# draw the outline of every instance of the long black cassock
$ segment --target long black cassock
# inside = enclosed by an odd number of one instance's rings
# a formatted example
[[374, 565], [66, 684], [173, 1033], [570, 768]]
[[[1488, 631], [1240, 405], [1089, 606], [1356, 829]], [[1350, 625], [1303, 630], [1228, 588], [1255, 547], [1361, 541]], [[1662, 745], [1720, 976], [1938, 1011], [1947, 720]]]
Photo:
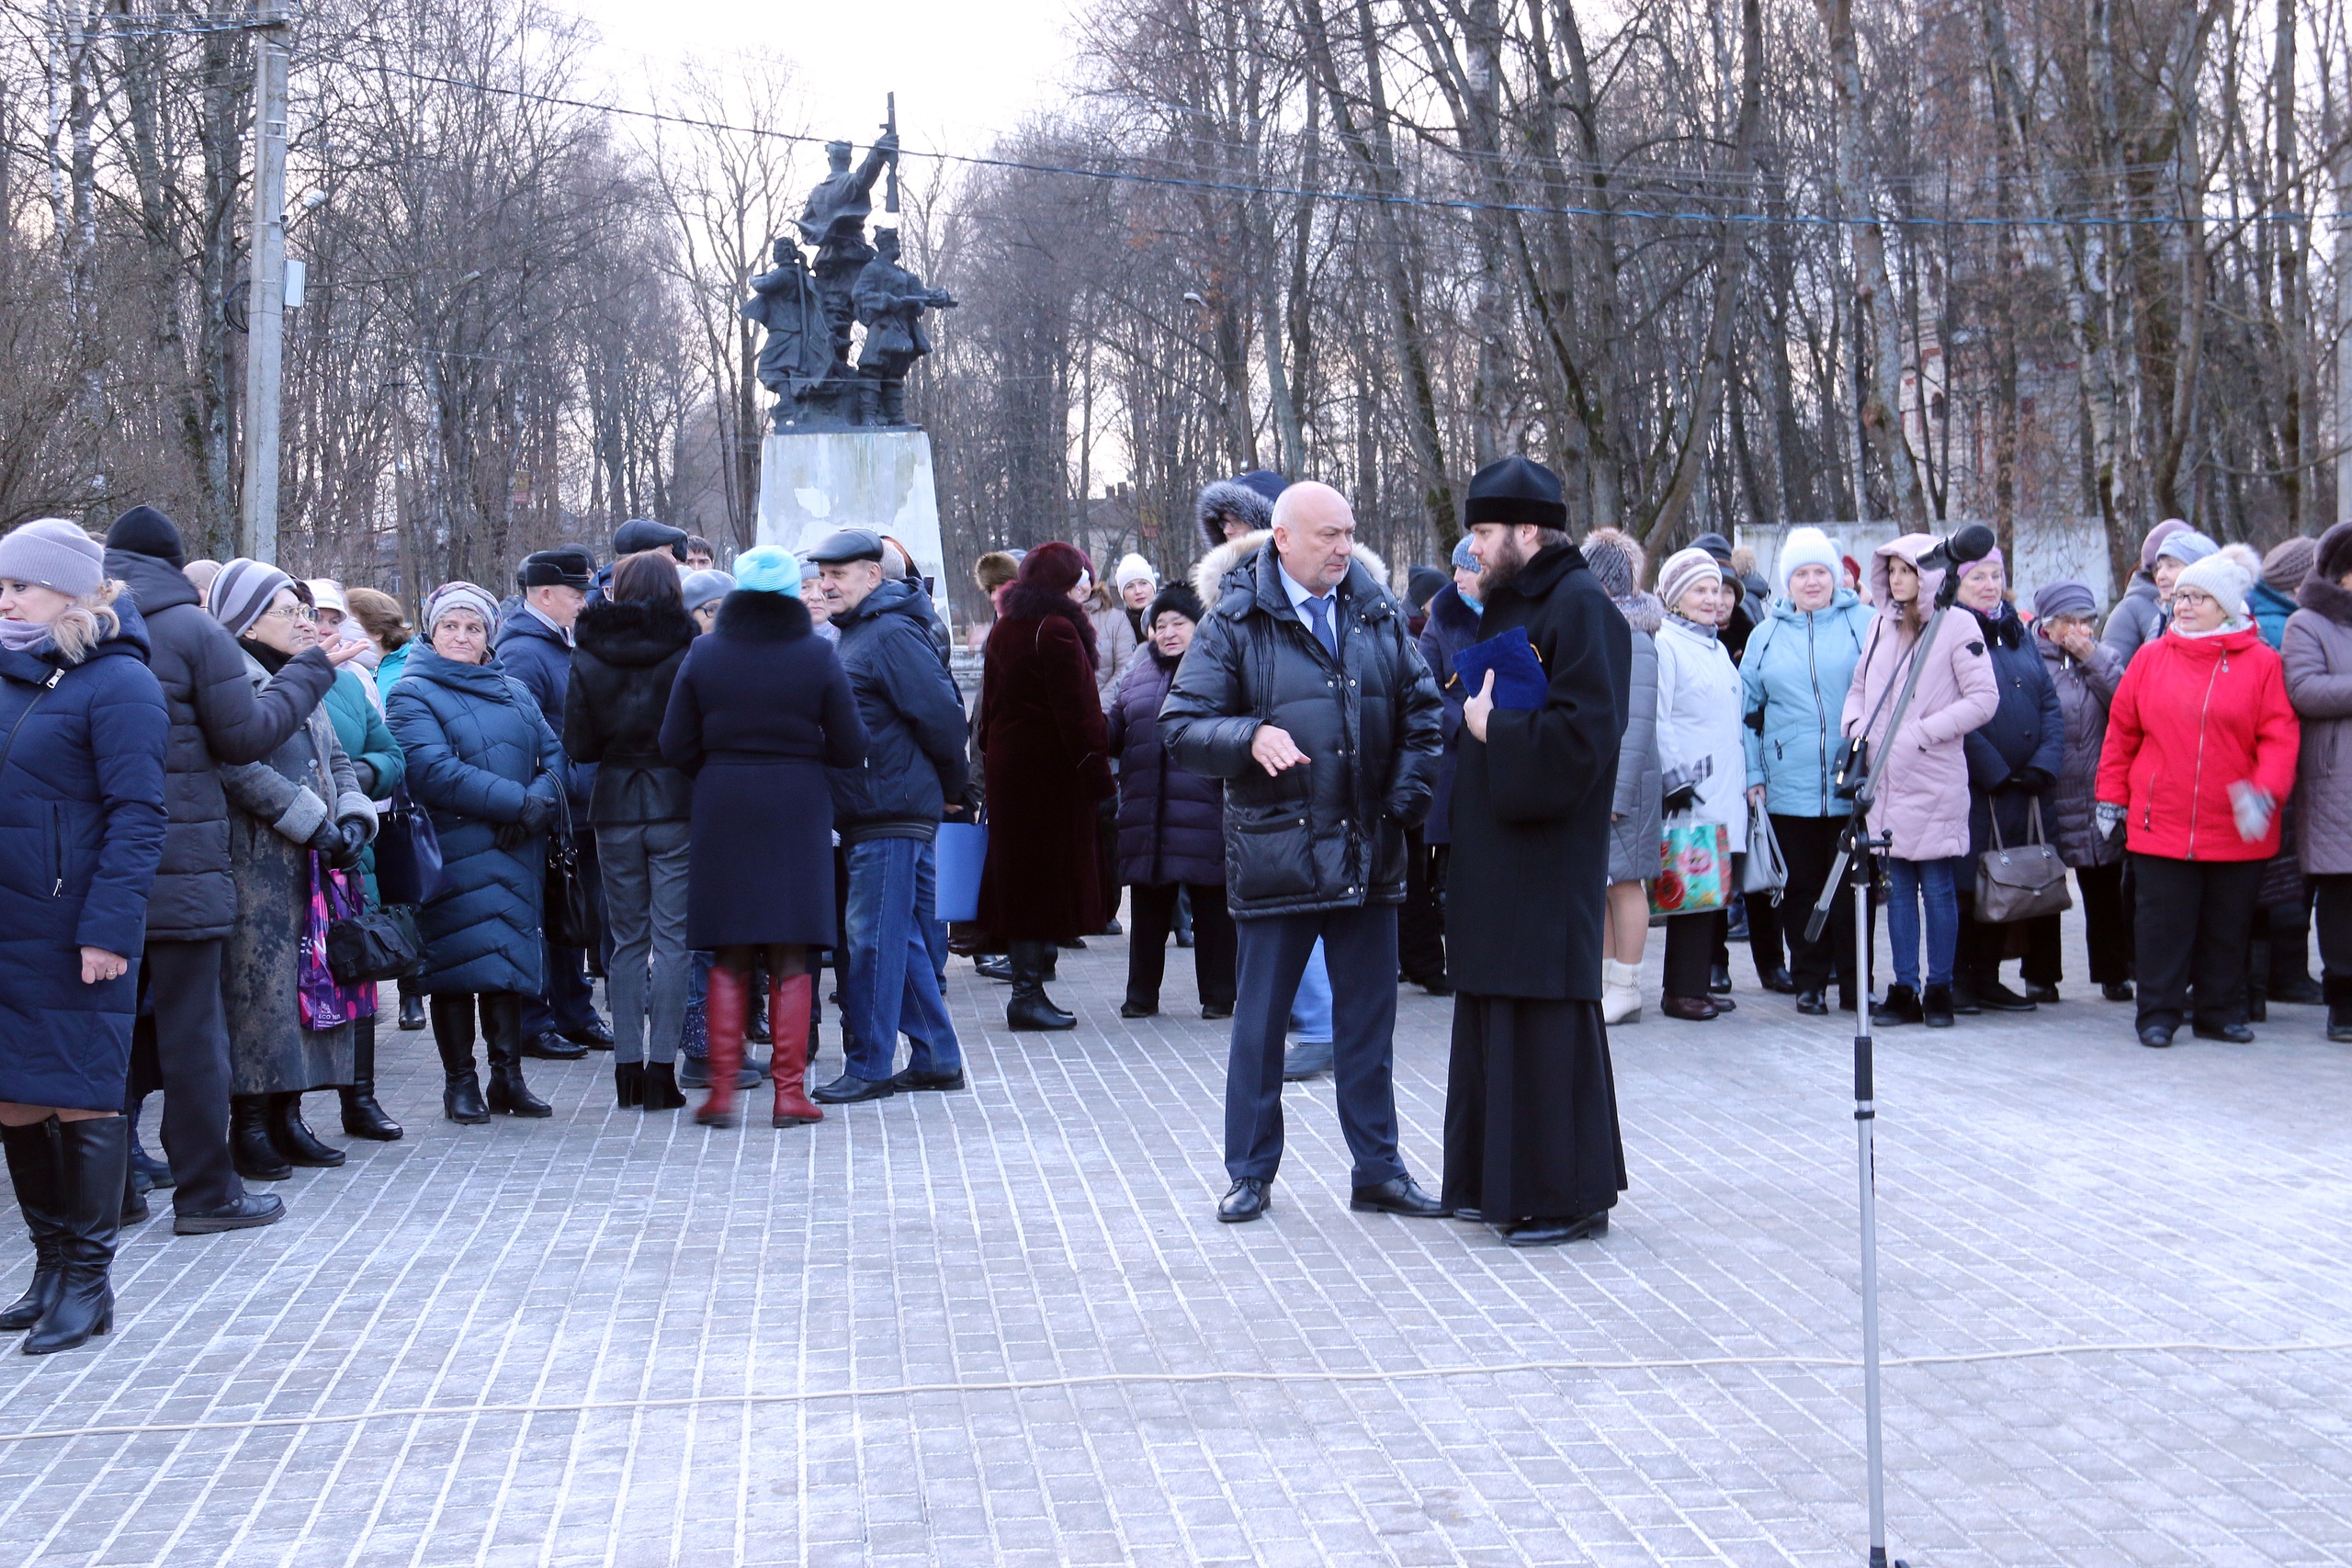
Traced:
[[1461, 732], [1451, 820], [1453, 841], [1446, 902], [1450, 972], [1457, 992], [1445, 1125], [1443, 1201], [1478, 1209], [1488, 1223], [1584, 1214], [1611, 1207], [1627, 1183], [1600, 1001], [1610, 815], [1620, 744], [1627, 721], [1632, 634], [1573, 545], [1544, 547], [1490, 598], [1481, 621], [1484, 638], [1523, 626], [1549, 677], [1542, 709], [1491, 712], [1485, 743]]

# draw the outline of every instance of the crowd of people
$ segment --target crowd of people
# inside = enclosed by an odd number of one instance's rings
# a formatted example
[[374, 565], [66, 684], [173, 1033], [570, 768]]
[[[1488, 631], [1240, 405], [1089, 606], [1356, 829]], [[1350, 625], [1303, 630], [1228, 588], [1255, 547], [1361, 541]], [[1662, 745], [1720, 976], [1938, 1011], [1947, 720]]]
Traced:
[[[1517, 457], [1476, 475], [1447, 569], [1413, 568], [1399, 596], [1337, 491], [1260, 470], [1207, 486], [1197, 509], [1206, 551], [1183, 581], [1129, 554], [1107, 574], [1068, 542], [983, 556], [975, 573], [994, 611], [968, 711], [932, 592], [901, 543], [847, 526], [797, 554], [760, 546], [719, 570], [707, 542], [645, 518], [617, 529], [606, 561], [577, 544], [529, 555], [506, 590], [445, 582], [417, 603], [252, 560], [192, 561], [172, 520], [138, 506], [100, 536], [52, 518], [0, 536], [0, 1141], [36, 1253], [33, 1283], [0, 1317], [38, 1354], [107, 1331], [115, 1239], [166, 1189], [179, 1235], [267, 1225], [285, 1213], [266, 1184], [346, 1159], [304, 1119], [306, 1096], [333, 1092], [345, 1136], [401, 1138], [376, 1095], [378, 984], [334, 959], [354, 931], [391, 951], [401, 1030], [430, 1030], [451, 1123], [549, 1116], [525, 1064], [610, 1051], [616, 1108], [740, 1125], [741, 1096], [768, 1083], [776, 1130], [822, 1122], [827, 1108], [967, 1085], [945, 993], [951, 951], [1006, 986], [1010, 1029], [1068, 1030], [1077, 1018], [1049, 995], [1059, 953], [1105, 934], [1128, 938], [1125, 1019], [1161, 1010], [1169, 942], [1192, 948], [1200, 1016], [1229, 1022], [1226, 1222], [1266, 1213], [1282, 1152], [1283, 1081], [1332, 1073], [1359, 1209], [1483, 1220], [1521, 1247], [1600, 1235], [1624, 1179], [1605, 1031], [1642, 1021], [1647, 932], [1664, 925], [1663, 1017], [1704, 1023], [1735, 1010], [1729, 945], [1745, 940], [1761, 987], [1809, 1016], [1863, 1007], [1883, 1026], [2030, 1010], [2060, 999], [2059, 916], [1978, 908], [1975, 864], [1989, 851], [2048, 842], [2073, 874], [2087, 927], [2090, 984], [2135, 1009], [2140, 1041], [2249, 1040], [2272, 1002], [2325, 1002], [2328, 1038], [2352, 1036], [2352, 753], [2338, 773], [2338, 729], [2352, 723], [2352, 525], [2254, 555], [2164, 522], [2101, 632], [2092, 589], [2064, 581], [2016, 604], [1999, 550], [1953, 565], [1919, 534], [1852, 559], [1812, 527], [1788, 534], [1769, 582], [1719, 535], [1649, 564], [1637, 540], [1608, 528], [1572, 541], [1557, 478]], [[1455, 998], [1443, 1193], [1422, 1190], [1399, 1159], [1391, 1067], [1398, 985]], [[1856, 973], [1850, 898], [1807, 935], [1867, 770], [1892, 976]], [[1724, 896], [1693, 909], [1658, 899], [1662, 841], [1695, 828], [1721, 848]], [[940, 919], [941, 829], [986, 826], [972, 920]], [[811, 1076], [827, 995], [838, 1002], [842, 1062], [829, 1082]], [[160, 1094], [161, 1159], [141, 1145], [141, 1107]]]

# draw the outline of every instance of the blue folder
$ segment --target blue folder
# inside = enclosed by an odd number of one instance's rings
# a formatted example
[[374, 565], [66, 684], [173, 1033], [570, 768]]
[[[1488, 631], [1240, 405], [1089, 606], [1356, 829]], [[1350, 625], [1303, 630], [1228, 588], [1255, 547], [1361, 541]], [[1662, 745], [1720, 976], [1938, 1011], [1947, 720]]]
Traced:
[[1479, 691], [1489, 669], [1495, 675], [1494, 703], [1501, 709], [1530, 711], [1543, 708], [1548, 690], [1548, 678], [1522, 627], [1515, 627], [1466, 648], [1455, 655], [1454, 665], [1465, 700]]

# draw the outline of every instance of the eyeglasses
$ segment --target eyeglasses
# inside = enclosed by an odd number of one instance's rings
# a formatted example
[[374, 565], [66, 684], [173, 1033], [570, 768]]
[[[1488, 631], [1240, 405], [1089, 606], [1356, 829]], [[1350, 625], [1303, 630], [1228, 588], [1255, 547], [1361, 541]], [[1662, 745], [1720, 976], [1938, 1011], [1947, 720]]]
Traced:
[[258, 622], [279, 619], [296, 623], [315, 623], [316, 617], [315, 612], [309, 608], [298, 604], [290, 606], [272, 609], [257, 617]]

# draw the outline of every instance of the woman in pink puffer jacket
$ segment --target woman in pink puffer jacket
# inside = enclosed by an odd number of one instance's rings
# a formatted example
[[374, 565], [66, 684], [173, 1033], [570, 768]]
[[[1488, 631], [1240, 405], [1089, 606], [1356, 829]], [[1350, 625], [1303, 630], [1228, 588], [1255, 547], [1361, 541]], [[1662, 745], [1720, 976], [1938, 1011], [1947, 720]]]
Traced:
[[[1944, 571], [1919, 571], [1917, 562], [1937, 541], [1930, 536], [1915, 533], [1879, 547], [1871, 559], [1873, 601], [1878, 606], [1844, 705], [1842, 732], [1848, 739], [1867, 733], [1876, 792], [1869, 821], [1873, 832], [1891, 835], [1889, 929], [1895, 978], [1871, 1018], [1879, 1024], [1918, 1022], [1947, 1028], [1952, 1022], [1951, 986], [1959, 932], [1955, 876], [1963, 870], [1970, 845], [1970, 794], [1962, 737], [1990, 720], [1997, 706], [1998, 689], [1980, 628], [1973, 615], [1947, 615], [1929, 648], [1918, 647]], [[1900, 732], [1890, 741], [1884, 732], [1917, 659], [1920, 674]], [[1924, 901], [1928, 951], [1926, 988], [1919, 987], [1920, 920]]]

